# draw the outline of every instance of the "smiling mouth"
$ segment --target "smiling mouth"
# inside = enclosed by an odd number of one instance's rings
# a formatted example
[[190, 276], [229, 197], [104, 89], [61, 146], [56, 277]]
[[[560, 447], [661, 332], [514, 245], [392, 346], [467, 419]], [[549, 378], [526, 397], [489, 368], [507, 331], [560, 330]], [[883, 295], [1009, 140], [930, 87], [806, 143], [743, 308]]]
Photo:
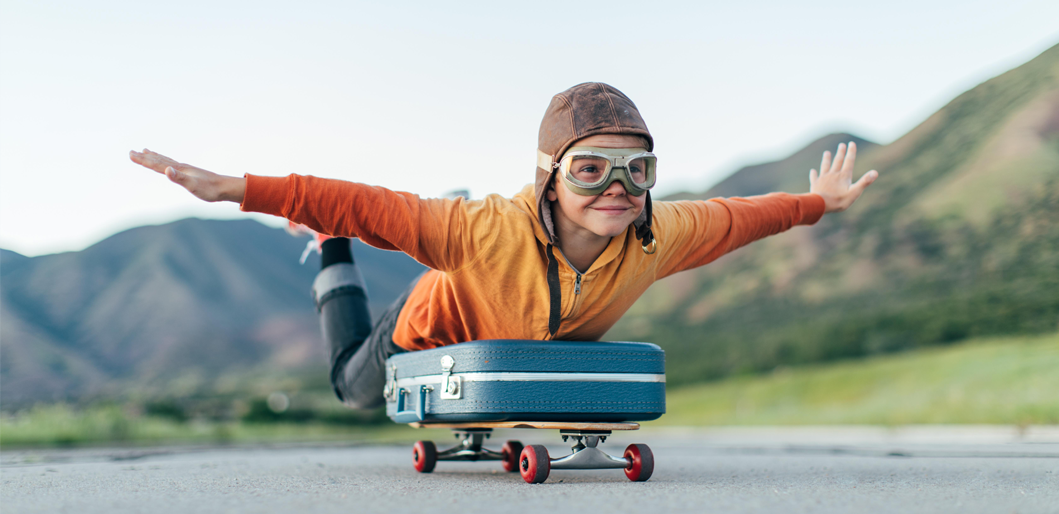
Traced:
[[606, 213], [614, 214], [623, 212], [628, 211], [632, 207], [611, 206], [607, 207], [593, 207], [593, 209]]

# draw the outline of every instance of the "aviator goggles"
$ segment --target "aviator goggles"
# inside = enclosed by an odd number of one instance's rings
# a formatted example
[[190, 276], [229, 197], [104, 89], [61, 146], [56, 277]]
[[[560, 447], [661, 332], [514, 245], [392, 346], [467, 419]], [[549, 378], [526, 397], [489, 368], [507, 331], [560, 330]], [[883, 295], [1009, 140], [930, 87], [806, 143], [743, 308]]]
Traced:
[[559, 162], [552, 162], [551, 157], [538, 151], [538, 166], [544, 169], [556, 170], [570, 191], [581, 196], [593, 196], [601, 194], [615, 181], [620, 182], [628, 193], [639, 197], [654, 186], [656, 177], [656, 155], [641, 149], [623, 149], [588, 147], [574, 147], [567, 151]]

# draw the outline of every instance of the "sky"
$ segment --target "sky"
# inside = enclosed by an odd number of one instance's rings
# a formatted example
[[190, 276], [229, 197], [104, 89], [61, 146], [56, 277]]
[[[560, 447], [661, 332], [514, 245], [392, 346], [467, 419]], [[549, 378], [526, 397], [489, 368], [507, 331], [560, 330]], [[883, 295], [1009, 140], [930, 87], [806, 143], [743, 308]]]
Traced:
[[659, 163], [657, 194], [706, 189], [742, 165], [781, 158], [828, 132], [847, 131], [880, 143], [892, 142], [964, 90], [1028, 60], [1059, 42], [1059, 1], [718, 2], [313, 2], [144, 2], [4, 1], [0, 1], [0, 247], [31, 256], [82, 249], [123, 229], [185, 218], [254, 218], [278, 227], [282, 219], [240, 212], [235, 203], [204, 204], [164, 178], [128, 161], [128, 150], [149, 148], [178, 160], [226, 175], [299, 173], [362, 182], [432, 197], [466, 187], [475, 199], [494, 192], [510, 197], [532, 180], [538, 125], [551, 96], [579, 82], [600, 81], [616, 86], [635, 101], [654, 136]]

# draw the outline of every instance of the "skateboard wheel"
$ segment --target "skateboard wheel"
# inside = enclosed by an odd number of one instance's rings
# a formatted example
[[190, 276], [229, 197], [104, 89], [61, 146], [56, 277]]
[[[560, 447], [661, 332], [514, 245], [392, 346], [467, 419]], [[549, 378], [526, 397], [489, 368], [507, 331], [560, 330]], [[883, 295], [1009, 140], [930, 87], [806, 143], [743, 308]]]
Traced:
[[429, 473], [434, 470], [437, 460], [437, 452], [435, 444], [431, 441], [418, 441], [414, 444], [413, 451], [413, 463], [416, 470], [422, 473]]
[[526, 482], [531, 484], [544, 482], [548, 478], [550, 471], [550, 460], [547, 449], [542, 445], [531, 445], [523, 448], [519, 460], [519, 470], [522, 477]]
[[625, 469], [626, 476], [632, 481], [647, 481], [651, 476], [653, 472], [654, 462], [653, 453], [647, 445], [643, 444], [631, 444], [625, 450], [624, 457], [629, 463]]
[[506, 471], [511, 472], [519, 471], [519, 462], [523, 448], [524, 448], [521, 442], [512, 440], [505, 442], [501, 451], [503, 458], [503, 467]]

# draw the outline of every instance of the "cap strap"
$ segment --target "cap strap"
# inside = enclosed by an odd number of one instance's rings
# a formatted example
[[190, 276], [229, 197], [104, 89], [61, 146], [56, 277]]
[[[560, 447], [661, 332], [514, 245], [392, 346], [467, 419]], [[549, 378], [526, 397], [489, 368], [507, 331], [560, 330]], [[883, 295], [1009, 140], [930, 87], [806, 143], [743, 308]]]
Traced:
[[552, 244], [547, 245], [548, 260], [547, 281], [549, 288], [549, 301], [550, 305], [549, 324], [549, 335], [554, 337], [559, 329], [561, 320], [561, 298], [560, 285], [558, 273], [558, 262], [554, 254]]

